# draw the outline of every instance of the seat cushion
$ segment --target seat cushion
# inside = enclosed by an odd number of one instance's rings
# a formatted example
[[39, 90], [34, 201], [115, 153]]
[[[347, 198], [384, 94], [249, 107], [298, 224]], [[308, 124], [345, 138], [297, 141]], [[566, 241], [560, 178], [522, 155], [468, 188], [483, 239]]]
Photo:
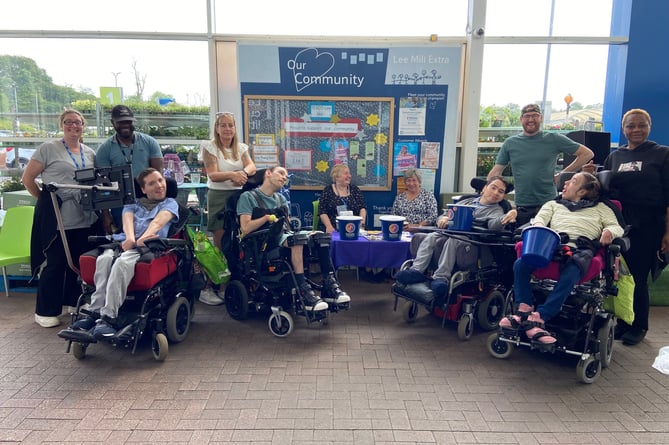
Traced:
[[[135, 267], [135, 274], [128, 288], [128, 292], [135, 291], [142, 291], [151, 289], [160, 281], [172, 273], [176, 272], [177, 262], [177, 255], [171, 251], [165, 254], [155, 257], [149, 261], [140, 260]], [[80, 263], [80, 274], [83, 281], [88, 284], [94, 285], [94, 277], [96, 265], [96, 261], [98, 254], [98, 250], [94, 249], [81, 255], [79, 259]]]

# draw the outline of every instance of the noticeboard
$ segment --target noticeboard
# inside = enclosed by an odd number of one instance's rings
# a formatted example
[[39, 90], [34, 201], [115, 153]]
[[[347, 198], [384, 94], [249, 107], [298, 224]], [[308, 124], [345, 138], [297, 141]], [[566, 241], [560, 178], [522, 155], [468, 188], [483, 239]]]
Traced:
[[348, 164], [352, 177], [352, 183], [364, 190], [390, 190], [392, 185], [392, 163], [394, 98], [275, 96], [245, 95], [244, 100], [244, 115], [246, 142], [251, 149], [251, 154], [258, 169], [279, 164], [285, 166], [291, 174], [291, 190], [319, 190], [331, 182], [330, 171], [335, 164]]

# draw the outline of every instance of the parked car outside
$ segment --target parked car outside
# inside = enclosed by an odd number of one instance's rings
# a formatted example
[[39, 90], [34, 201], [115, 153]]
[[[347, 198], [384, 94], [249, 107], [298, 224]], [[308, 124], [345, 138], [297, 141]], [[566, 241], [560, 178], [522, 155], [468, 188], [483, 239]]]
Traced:
[[[34, 153], [36, 149], [32, 148], [6, 147], [6, 164], [7, 168], [18, 168], [22, 170], [24, 169]], [[17, 157], [16, 154], [18, 150], [18, 164], [16, 161]]]

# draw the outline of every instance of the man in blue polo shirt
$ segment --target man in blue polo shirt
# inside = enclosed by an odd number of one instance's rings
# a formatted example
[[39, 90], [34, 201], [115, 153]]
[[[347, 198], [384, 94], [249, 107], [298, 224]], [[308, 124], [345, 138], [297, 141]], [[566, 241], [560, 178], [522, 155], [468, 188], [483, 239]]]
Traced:
[[[134, 114], [130, 108], [124, 105], [118, 105], [112, 108], [111, 121], [116, 133], [101, 144], [96, 153], [95, 167], [107, 167], [120, 166], [128, 164], [132, 166], [133, 178], [147, 168], [151, 167], [163, 173], [163, 156], [158, 142], [152, 137], [146, 134], [135, 131], [134, 125], [135, 121]], [[121, 228], [121, 208], [112, 210], [111, 214], [107, 211], [103, 211], [102, 220], [105, 229], [108, 233], [112, 233], [112, 219], [117, 228]]]

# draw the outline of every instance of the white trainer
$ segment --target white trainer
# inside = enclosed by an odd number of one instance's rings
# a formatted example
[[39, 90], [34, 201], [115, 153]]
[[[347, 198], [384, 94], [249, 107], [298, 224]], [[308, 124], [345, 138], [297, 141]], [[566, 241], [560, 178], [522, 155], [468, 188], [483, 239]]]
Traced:
[[37, 314], [34, 314], [34, 318], [36, 323], [42, 327], [47, 328], [55, 327], [59, 325], [61, 323], [58, 317], [52, 316], [41, 316]]
[[220, 297], [210, 288], [207, 288], [200, 291], [199, 301], [205, 304], [213, 306], [221, 305], [225, 301]]

